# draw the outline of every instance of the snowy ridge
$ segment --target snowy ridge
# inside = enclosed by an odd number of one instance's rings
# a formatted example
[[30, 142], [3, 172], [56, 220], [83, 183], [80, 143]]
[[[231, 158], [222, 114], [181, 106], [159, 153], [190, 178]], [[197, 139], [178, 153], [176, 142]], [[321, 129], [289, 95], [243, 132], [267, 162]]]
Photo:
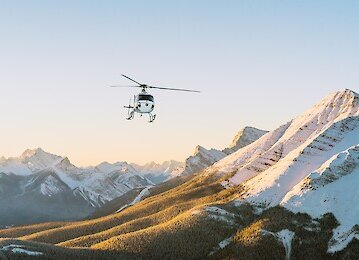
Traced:
[[107, 162], [103, 162], [95, 167], [95, 170], [99, 172], [105, 173], [109, 173], [113, 172], [118, 171], [125, 173], [129, 173], [127, 172], [133, 173], [137, 173], [133, 166], [129, 164], [126, 162], [117, 162], [112, 164]]
[[[238, 173], [231, 178], [231, 182], [236, 183], [240, 183], [256, 175], [266, 169], [273, 163], [268, 162], [272, 160], [278, 161], [282, 156], [282, 146], [280, 145], [276, 148], [271, 149], [276, 142], [282, 137], [284, 133], [287, 129], [290, 123], [288, 123], [275, 130], [266, 134], [259, 139], [255, 142], [247, 146], [228, 156], [211, 167], [205, 171], [212, 172], [216, 171], [219, 173], [237, 172]], [[271, 158], [268, 154], [272, 154]], [[266, 159], [269, 157], [271, 159]]]
[[266, 134], [256, 141], [221, 160], [206, 170], [206, 174], [219, 174], [232, 173], [232, 177], [222, 183], [225, 187], [241, 184], [244, 191], [241, 195], [241, 199], [260, 207], [271, 207], [280, 204], [296, 212], [306, 212], [316, 218], [327, 212], [332, 212], [341, 224], [334, 232], [328, 251], [332, 252], [342, 249], [350, 242], [353, 237], [358, 237], [359, 213], [359, 208], [355, 199], [359, 197], [357, 189], [359, 182], [358, 166], [359, 122], [359, 95], [352, 91], [346, 90], [330, 94], [317, 104], [302, 114], [286, 124], [271, 132]]
[[291, 152], [273, 167], [269, 168], [265, 171], [253, 178], [247, 181], [244, 185], [248, 190], [244, 195], [248, 201], [258, 204], [263, 204], [267, 206], [277, 206], [289, 190], [293, 187], [310, 173], [319, 167], [332, 156], [341, 151], [347, 149], [355, 143], [359, 143], [359, 117], [356, 118], [349, 118], [336, 123], [319, 135], [310, 142], [310, 139]]
[[267, 131], [257, 129], [257, 128], [247, 126], [239, 131], [233, 140], [231, 145], [221, 151], [216, 149], [212, 149], [208, 150], [199, 145], [195, 149], [194, 155], [186, 159], [186, 165], [183, 174], [190, 174], [195, 173], [201, 171], [210, 166], [214, 164], [220, 160], [226, 157], [230, 154], [232, 154], [244, 147], [249, 145], [254, 142], [267, 133]]
[[358, 94], [348, 90], [345, 90], [328, 95], [324, 100], [293, 120], [273, 131], [265, 135], [255, 142], [250, 145], [239, 150], [235, 153], [227, 157], [216, 164], [208, 172], [216, 170], [226, 173], [236, 171], [238, 172], [231, 180], [234, 184], [238, 184], [253, 177], [275, 165], [279, 160], [285, 157], [292, 151], [299, 147], [305, 142], [310, 142], [313, 138], [336, 122], [351, 116], [359, 115]]

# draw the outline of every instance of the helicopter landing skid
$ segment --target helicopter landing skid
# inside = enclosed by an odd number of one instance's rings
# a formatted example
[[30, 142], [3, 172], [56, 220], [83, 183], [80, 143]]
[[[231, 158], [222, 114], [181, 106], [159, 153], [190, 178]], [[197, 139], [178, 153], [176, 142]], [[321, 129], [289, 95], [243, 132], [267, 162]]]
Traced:
[[152, 115], [153, 114], [149, 113], [149, 119], [150, 117], [149, 123], [151, 123], [155, 120], [156, 116], [156, 114]]
[[130, 120], [134, 119], [134, 111], [131, 111], [128, 115], [129, 116], [125, 119]]

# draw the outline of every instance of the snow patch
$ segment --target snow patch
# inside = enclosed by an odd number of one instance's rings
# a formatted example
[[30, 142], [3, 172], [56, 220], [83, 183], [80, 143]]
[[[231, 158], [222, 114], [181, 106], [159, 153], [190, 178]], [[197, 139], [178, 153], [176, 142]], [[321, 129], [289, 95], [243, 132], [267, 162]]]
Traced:
[[136, 198], [129, 204], [127, 204], [123, 206], [115, 212], [117, 213], [121, 211], [130, 206], [132, 206], [139, 202], [143, 199], [143, 197], [150, 195], [149, 189], [153, 187], [154, 186], [149, 186], [145, 188], [136, 196]]
[[12, 245], [3, 246], [0, 250], [5, 251], [10, 251], [14, 253], [23, 254], [25, 254], [31, 256], [39, 256], [44, 254], [42, 252], [34, 251], [25, 248], [27, 247], [20, 245], [10, 244]]
[[209, 255], [210, 256], [211, 256], [221, 249], [223, 249], [229, 245], [233, 240], [234, 237], [232, 236], [230, 237], [225, 239], [221, 241], [218, 245], [218, 246], [215, 247]]
[[218, 207], [214, 206], [210, 206], [203, 209], [208, 213], [208, 217], [215, 220], [224, 222], [232, 225], [235, 224], [236, 215]]
[[292, 241], [294, 237], [295, 233], [287, 229], [285, 229], [275, 233], [265, 230], [261, 230], [261, 233], [264, 235], [272, 235], [278, 239], [283, 245], [285, 249], [286, 254], [286, 258], [284, 259], [289, 260], [290, 258]]

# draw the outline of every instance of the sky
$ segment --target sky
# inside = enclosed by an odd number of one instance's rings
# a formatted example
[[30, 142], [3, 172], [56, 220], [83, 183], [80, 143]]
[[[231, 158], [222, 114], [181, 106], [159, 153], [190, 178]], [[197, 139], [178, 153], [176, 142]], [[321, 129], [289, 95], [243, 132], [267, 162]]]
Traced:
[[[1, 100], [0, 155], [7, 157], [20, 155], [25, 149], [41, 147], [47, 151], [69, 157], [72, 162], [80, 166], [94, 165], [103, 161], [124, 161], [142, 163], [153, 161], [161, 162], [169, 159], [182, 160], [192, 154], [196, 145], [220, 149], [226, 147], [240, 128], [248, 126], [271, 130], [285, 123], [317, 102], [329, 93], [347, 88], [359, 92], [359, 1], [316, 1], [200, 0], [166, 1], [152, 0], [104, 1], [0, 0], [0, 80]], [[127, 112], [123, 107], [137, 93], [137, 89], [113, 89], [109, 85], [130, 83], [120, 75], [125, 74], [141, 82], [164, 87], [198, 89], [202, 93], [188, 93], [153, 90], [156, 101], [156, 121], [150, 125], [144, 117], [129, 121], [125, 120]]]

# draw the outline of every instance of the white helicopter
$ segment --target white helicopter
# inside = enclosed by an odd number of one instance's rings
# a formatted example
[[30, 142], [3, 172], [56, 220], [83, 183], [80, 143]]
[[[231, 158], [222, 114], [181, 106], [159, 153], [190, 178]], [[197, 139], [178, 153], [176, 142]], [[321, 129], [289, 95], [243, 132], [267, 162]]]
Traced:
[[154, 99], [153, 95], [150, 94], [145, 90], [150, 89], [173, 90], [174, 91], [199, 92], [201, 91], [185, 89], [169, 88], [158, 87], [140, 83], [134, 80], [127, 76], [122, 74], [122, 76], [134, 82], [139, 85], [133, 86], [110, 86], [113, 87], [133, 87], [140, 88], [142, 89], [140, 94], [134, 96], [133, 104], [131, 104], [131, 98], [128, 106], [123, 106], [128, 109], [128, 115], [127, 120], [131, 120], [135, 117], [135, 113], [139, 113], [141, 117], [144, 113], [149, 115], [149, 122], [153, 122], [155, 120], [156, 116], [156, 115], [151, 113], [153, 112], [155, 106]]

